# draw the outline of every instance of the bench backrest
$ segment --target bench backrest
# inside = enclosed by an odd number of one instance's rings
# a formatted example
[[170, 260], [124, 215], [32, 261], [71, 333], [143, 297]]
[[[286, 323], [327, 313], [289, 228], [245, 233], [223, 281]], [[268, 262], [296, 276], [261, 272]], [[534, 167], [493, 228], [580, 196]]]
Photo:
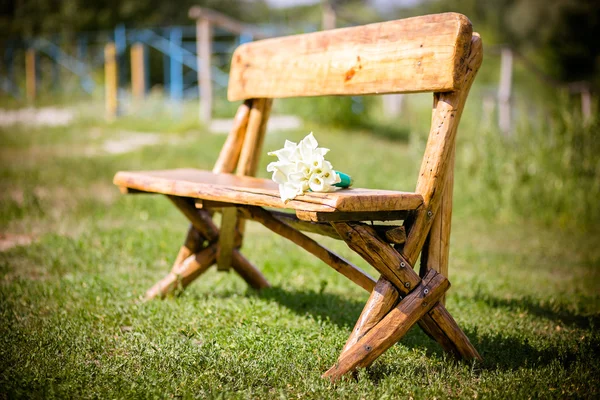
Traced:
[[275, 98], [328, 95], [358, 95], [369, 94], [454, 91], [460, 89], [472, 38], [472, 27], [468, 18], [458, 13], [444, 13], [360, 26], [264, 40], [242, 45], [236, 49], [232, 58], [228, 94], [229, 101], [257, 98]]

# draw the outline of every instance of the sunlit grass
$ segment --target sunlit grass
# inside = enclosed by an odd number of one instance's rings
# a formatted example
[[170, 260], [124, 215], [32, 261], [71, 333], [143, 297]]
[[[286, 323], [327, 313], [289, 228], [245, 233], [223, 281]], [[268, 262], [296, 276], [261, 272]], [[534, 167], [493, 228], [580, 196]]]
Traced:
[[[0, 252], [0, 397], [86, 397], [119, 398], [145, 397], [306, 398], [406, 398], [411, 397], [528, 398], [599, 397], [600, 363], [600, 232], [568, 223], [560, 228], [517, 213], [509, 218], [495, 218], [472, 204], [475, 188], [469, 188], [467, 168], [458, 170], [455, 201], [448, 308], [486, 360], [478, 365], [456, 363], [417, 328], [355, 379], [332, 385], [319, 376], [334, 363], [368, 295], [316, 259], [260, 227], [250, 224], [243, 252], [262, 269], [274, 287], [260, 292], [251, 291], [237, 275], [209, 271], [179, 297], [145, 303], [139, 300], [144, 291], [167, 272], [185, 235], [186, 221], [169, 202], [158, 196], [121, 196], [110, 183], [116, 170], [188, 167], [211, 168], [226, 137], [209, 133], [190, 121], [177, 126], [133, 116], [108, 125], [100, 118], [85, 117], [64, 128], [14, 127], [0, 131], [0, 228], [3, 233], [32, 235], [32, 243]], [[312, 129], [322, 145], [333, 149], [329, 156], [335, 167], [352, 175], [359, 186], [412, 190], [417, 178], [422, 144], [413, 136], [410, 142], [371, 135], [365, 131], [309, 124], [304, 131], [270, 134], [264, 144], [267, 149], [280, 148], [284, 139], [298, 140]], [[103, 147], [107, 140], [117, 140], [139, 133], [159, 136], [158, 142], [121, 154], [112, 154]], [[373, 272], [341, 243], [329, 239], [324, 242], [365, 269]], [[265, 154], [261, 162], [261, 177], [268, 160]]]

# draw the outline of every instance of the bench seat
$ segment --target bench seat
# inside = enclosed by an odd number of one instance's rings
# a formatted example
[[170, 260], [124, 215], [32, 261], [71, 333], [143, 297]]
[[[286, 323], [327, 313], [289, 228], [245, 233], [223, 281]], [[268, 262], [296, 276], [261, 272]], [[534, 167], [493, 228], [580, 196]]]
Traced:
[[423, 199], [421, 195], [407, 192], [351, 188], [328, 193], [306, 193], [284, 204], [280, 198], [277, 184], [271, 180], [223, 173], [213, 173], [209, 171], [194, 169], [174, 169], [166, 170], [130, 172], [126, 171], [118, 172], [114, 178], [114, 183], [123, 189], [191, 198], [217, 202], [291, 209], [298, 211], [321, 213], [344, 212], [372, 212], [414, 210], [422, 205]]

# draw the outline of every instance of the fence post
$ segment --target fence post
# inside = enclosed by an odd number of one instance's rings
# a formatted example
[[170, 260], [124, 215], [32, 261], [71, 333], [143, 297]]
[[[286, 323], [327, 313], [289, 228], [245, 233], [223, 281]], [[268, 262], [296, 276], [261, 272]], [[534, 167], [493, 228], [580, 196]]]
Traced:
[[132, 92], [134, 99], [141, 100], [145, 97], [146, 89], [145, 52], [145, 48], [143, 44], [139, 43], [136, 43], [131, 46], [131, 72]]
[[171, 99], [177, 102], [181, 101], [183, 94], [182, 60], [182, 55], [180, 50], [182, 38], [182, 32], [180, 28], [172, 28], [169, 37], [170, 42], [169, 46], [170, 60], [170, 95]]
[[117, 53], [115, 43], [109, 43], [105, 45], [104, 53], [105, 63], [105, 95], [106, 117], [109, 121], [115, 119], [118, 113], [118, 78], [117, 57]]
[[25, 59], [26, 81], [26, 95], [28, 102], [32, 103], [35, 101], [37, 88], [36, 59], [36, 53], [34, 48], [30, 48], [26, 50]]
[[582, 115], [584, 123], [589, 123], [591, 118], [592, 113], [591, 96], [590, 89], [588, 85], [584, 85], [581, 90], [581, 99]]
[[322, 0], [322, 30], [328, 30], [336, 28], [336, 14], [332, 4], [331, 0]]
[[511, 92], [512, 80], [513, 58], [513, 53], [511, 49], [507, 47], [503, 47], [501, 53], [501, 62], [500, 81], [498, 93], [498, 100], [499, 104], [498, 111], [498, 125], [503, 134], [507, 136], [510, 135], [511, 127]]
[[212, 48], [211, 50], [212, 39], [211, 24], [208, 18], [202, 17], [196, 20], [197, 49], [198, 67], [199, 96], [200, 104], [199, 114], [200, 120], [209, 126], [212, 116], [212, 89], [211, 62]]

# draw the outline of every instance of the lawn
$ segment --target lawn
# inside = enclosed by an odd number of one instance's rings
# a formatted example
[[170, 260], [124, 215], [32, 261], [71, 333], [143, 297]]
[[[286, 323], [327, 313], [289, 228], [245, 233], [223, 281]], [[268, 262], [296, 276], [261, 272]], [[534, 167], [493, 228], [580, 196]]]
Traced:
[[[319, 378], [335, 361], [368, 295], [318, 260], [253, 223], [249, 225], [243, 252], [265, 273], [273, 287], [259, 292], [249, 289], [237, 275], [210, 270], [180, 295], [161, 301], [141, 302], [144, 291], [167, 272], [186, 233], [187, 222], [167, 200], [158, 196], [121, 196], [110, 181], [117, 170], [187, 167], [210, 168], [225, 138], [178, 120], [154, 124], [129, 118], [109, 124], [93, 118], [80, 118], [67, 127], [11, 127], [0, 130], [0, 222], [3, 239], [20, 243], [0, 252], [0, 398], [152, 398], [156, 397], [243, 398], [596, 398], [600, 397], [600, 232], [573, 227], [557, 229], [528, 220], [470, 216], [468, 199], [457, 192], [450, 267], [451, 288], [446, 305], [485, 359], [479, 364], [456, 363], [417, 328], [356, 377], [333, 384]], [[322, 145], [333, 149], [330, 159], [337, 168], [351, 174], [359, 186], [413, 190], [420, 158], [406, 142], [355, 131], [332, 130], [309, 125], [303, 131], [268, 134], [265, 149], [278, 149], [286, 138], [296, 140], [312, 129]], [[327, 245], [374, 275], [372, 270], [339, 242], [324, 238]], [[119, 145], [134, 137], [148, 145], [119, 152]], [[262, 158], [261, 176], [268, 160]]]

